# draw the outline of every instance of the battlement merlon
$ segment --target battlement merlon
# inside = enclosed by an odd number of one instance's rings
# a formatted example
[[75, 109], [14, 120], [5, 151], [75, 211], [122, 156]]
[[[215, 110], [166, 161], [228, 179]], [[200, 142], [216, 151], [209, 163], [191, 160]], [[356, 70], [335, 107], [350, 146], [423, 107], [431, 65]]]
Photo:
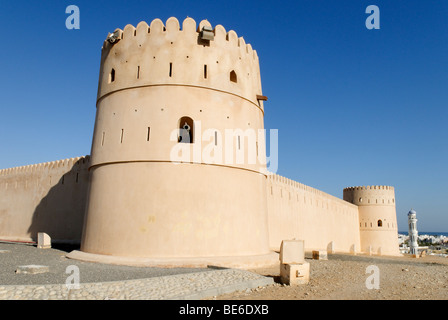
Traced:
[[201, 35], [203, 27], [212, 28], [207, 20], [201, 21], [198, 26], [193, 18], [187, 18], [183, 21], [182, 28], [176, 18], [172, 17], [167, 20], [165, 26], [160, 19], [153, 20], [149, 25], [143, 21], [136, 26], [126, 25], [124, 29], [115, 29], [112, 40], [110, 32], [104, 43], [102, 49], [100, 76], [98, 92], [98, 100], [111, 92], [132, 88], [166, 85], [176, 85], [191, 86], [224, 92], [239, 96], [250, 101], [263, 110], [263, 103], [266, 99], [262, 92], [258, 53], [248, 44], [232, 30], [227, 32], [223, 26], [219, 25], [214, 26], [212, 40], [202, 40]]

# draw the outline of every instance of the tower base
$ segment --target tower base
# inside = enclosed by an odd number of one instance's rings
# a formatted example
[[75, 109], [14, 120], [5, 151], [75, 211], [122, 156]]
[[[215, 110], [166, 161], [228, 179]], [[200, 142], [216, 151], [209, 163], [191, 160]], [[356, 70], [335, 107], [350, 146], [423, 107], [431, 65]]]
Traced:
[[119, 256], [112, 256], [88, 253], [76, 250], [75, 250], [66, 255], [67, 258], [81, 261], [108, 264], [142, 267], [154, 267], [173, 268], [177, 267], [194, 268], [205, 268], [209, 266], [228, 268], [247, 269], [272, 266], [279, 263], [279, 254], [273, 251], [263, 255], [242, 256], [222, 257], [208, 257], [164, 258], [125, 257]]

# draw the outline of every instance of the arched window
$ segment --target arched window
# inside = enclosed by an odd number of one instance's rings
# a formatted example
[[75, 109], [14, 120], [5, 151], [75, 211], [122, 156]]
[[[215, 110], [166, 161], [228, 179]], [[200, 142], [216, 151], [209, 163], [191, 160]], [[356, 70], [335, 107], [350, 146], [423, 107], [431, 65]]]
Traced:
[[377, 225], [378, 223], [378, 227], [382, 227], [382, 220], [378, 220]]
[[236, 83], [237, 83], [237, 75], [235, 71], [233, 69], [230, 73], [230, 81]]
[[193, 143], [194, 141], [194, 120], [189, 117], [183, 116], [185, 117], [180, 118], [178, 125], [179, 132], [178, 137], [178, 142], [183, 143]]

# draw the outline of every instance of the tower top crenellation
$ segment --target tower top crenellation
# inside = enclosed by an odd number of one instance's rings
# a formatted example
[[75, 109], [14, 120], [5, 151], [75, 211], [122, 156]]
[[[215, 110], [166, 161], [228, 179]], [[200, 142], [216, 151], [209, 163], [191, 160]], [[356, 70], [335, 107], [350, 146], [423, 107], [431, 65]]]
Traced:
[[[203, 19], [198, 25], [194, 19], [187, 17], [182, 24], [182, 28], [177, 18], [171, 17], [164, 23], [159, 19], [154, 19], [149, 25], [143, 21], [135, 27], [129, 24], [122, 29], [116, 29], [113, 34], [109, 33], [103, 44], [102, 51], [98, 96], [98, 100], [113, 92], [131, 88], [166, 85], [188, 86], [216, 90], [232, 94], [248, 100], [263, 110], [263, 100], [258, 56], [256, 50], [233, 30], [228, 31], [221, 25], [216, 25], [213, 29], [209, 21]], [[208, 36], [203, 36], [205, 31]]]

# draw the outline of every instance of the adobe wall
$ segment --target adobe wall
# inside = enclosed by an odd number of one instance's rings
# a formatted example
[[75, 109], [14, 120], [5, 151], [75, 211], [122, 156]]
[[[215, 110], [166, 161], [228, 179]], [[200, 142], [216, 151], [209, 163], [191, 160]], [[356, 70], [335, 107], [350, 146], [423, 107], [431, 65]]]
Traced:
[[329, 245], [332, 241], [336, 252], [350, 252], [355, 247], [359, 253], [360, 241], [358, 207], [348, 202], [308, 186], [275, 174], [270, 174], [267, 181], [268, 225], [269, 225], [270, 247], [275, 250], [279, 250], [281, 240], [294, 239], [305, 240], [305, 250], [327, 250]]
[[37, 232], [44, 232], [50, 235], [53, 242], [80, 243], [87, 192], [89, 156], [31, 165], [0, 170], [0, 240], [19, 241], [37, 241]]

